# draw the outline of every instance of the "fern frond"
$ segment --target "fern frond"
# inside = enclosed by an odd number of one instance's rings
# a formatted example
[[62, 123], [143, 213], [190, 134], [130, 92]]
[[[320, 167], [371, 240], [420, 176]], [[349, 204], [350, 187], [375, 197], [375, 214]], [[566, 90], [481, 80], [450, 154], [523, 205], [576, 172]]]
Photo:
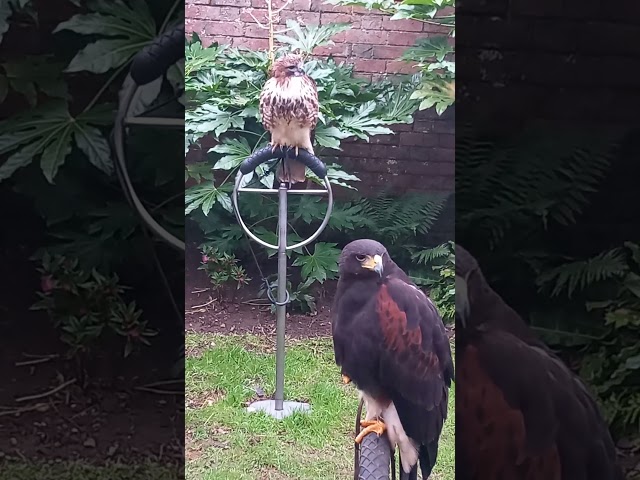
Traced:
[[615, 277], [622, 277], [628, 270], [628, 265], [624, 253], [619, 247], [599, 254], [589, 259], [567, 263], [551, 269], [539, 275], [536, 281], [541, 290], [552, 285], [551, 297], [557, 296], [565, 290], [570, 299], [577, 289], [582, 290], [597, 282]]
[[394, 197], [384, 193], [375, 197], [361, 199], [359, 203], [371, 224], [375, 226], [375, 230], [379, 237], [394, 242], [405, 236], [414, 236], [419, 233], [424, 235], [429, 232], [445, 205], [447, 196], [411, 193], [400, 197]]
[[594, 191], [608, 170], [611, 145], [605, 138], [586, 138], [582, 135], [571, 135], [565, 132], [555, 135], [548, 132], [533, 132], [505, 144], [479, 140], [471, 136], [459, 136], [456, 145], [456, 188], [457, 210], [468, 213], [456, 217], [456, 228], [482, 235], [493, 250], [508, 232], [524, 224], [531, 225], [532, 219], [542, 222], [545, 229], [550, 222], [562, 225], [568, 225], [574, 223], [587, 204], [589, 196]]
[[451, 254], [451, 248], [449, 243], [444, 243], [435, 247], [434, 247], [416, 251], [411, 255], [411, 259], [416, 261], [419, 264], [427, 265], [437, 259], [445, 258]]

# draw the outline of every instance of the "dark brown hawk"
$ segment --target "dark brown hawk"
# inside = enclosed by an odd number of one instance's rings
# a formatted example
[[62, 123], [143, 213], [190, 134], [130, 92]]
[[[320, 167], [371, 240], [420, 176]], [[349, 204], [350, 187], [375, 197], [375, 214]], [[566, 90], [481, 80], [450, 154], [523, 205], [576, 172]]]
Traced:
[[361, 239], [350, 243], [343, 249], [340, 259], [340, 275], [332, 313], [332, 329], [335, 358], [346, 382], [353, 381], [366, 405], [365, 427], [355, 440], [359, 442], [372, 431], [382, 434], [386, 429], [392, 447], [399, 447], [402, 466], [401, 479], [416, 479], [418, 460], [424, 480], [428, 477], [436, 461], [439, 438], [447, 415], [448, 393], [454, 374], [454, 370], [449, 341], [441, 318], [432, 302], [393, 261], [383, 245], [373, 240]]
[[[319, 113], [319, 106], [317, 88], [315, 81], [303, 71], [303, 60], [301, 56], [293, 54], [289, 54], [275, 60], [270, 70], [270, 77], [265, 84], [260, 95], [260, 111], [265, 129], [271, 133], [271, 144], [274, 150], [278, 147], [294, 147], [297, 156], [299, 148], [303, 148], [314, 155], [313, 139]], [[298, 161], [290, 159], [283, 159], [279, 166], [277, 177], [282, 182], [299, 183], [305, 181], [305, 165]]]
[[467, 480], [622, 480], [623, 476], [616, 462], [616, 453], [610, 434], [593, 398], [584, 385], [535, 335], [523, 320], [487, 283], [475, 259], [459, 244], [456, 248], [456, 357], [457, 361], [456, 406], [456, 478]]

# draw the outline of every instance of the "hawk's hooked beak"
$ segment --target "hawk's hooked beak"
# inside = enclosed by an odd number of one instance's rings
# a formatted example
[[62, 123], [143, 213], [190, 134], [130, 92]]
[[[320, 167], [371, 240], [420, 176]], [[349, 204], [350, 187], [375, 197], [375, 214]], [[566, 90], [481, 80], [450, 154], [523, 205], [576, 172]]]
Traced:
[[362, 267], [372, 270], [382, 276], [383, 270], [383, 266], [382, 257], [379, 255], [375, 255], [372, 257], [367, 255], [365, 260], [362, 263]]
[[455, 277], [455, 311], [456, 315], [460, 320], [463, 327], [465, 325], [470, 312], [467, 283], [466, 279], [457, 275]]
[[294, 76], [303, 76], [305, 73], [305, 71], [300, 67], [296, 67], [294, 71]]

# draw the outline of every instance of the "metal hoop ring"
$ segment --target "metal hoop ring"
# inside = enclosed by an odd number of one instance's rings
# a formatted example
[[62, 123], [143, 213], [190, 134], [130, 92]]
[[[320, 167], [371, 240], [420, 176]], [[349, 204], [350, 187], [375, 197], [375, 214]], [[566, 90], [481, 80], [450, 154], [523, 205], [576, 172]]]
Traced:
[[[131, 80], [129, 75], [121, 92], [121, 98], [115, 120], [115, 124], [113, 134], [113, 144], [115, 156], [116, 170], [126, 194], [127, 198], [142, 220], [153, 233], [171, 246], [181, 251], [185, 252], [185, 242], [176, 237], [159, 224], [146, 209], [140, 200], [129, 177], [127, 168], [125, 150], [125, 130], [127, 127], [126, 123], [129, 110], [136, 96], [141, 95], [141, 87]], [[163, 123], [159, 123], [155, 126], [167, 126]], [[153, 126], [155, 125], [151, 123], [146, 123]]]
[[[238, 206], [238, 200], [240, 184], [244, 175], [239, 171], [237, 175], [232, 195], [233, 208], [237, 219], [244, 231], [256, 242], [268, 248], [278, 250], [278, 245], [274, 245], [264, 241], [257, 237], [246, 225], [240, 214]], [[332, 212], [333, 204], [333, 195], [331, 185], [327, 177], [323, 179], [328, 198], [328, 207], [324, 218], [321, 224], [314, 234], [305, 240], [290, 246], [285, 246], [286, 250], [293, 250], [299, 248], [308, 244], [315, 240], [322, 232], [328, 223]]]

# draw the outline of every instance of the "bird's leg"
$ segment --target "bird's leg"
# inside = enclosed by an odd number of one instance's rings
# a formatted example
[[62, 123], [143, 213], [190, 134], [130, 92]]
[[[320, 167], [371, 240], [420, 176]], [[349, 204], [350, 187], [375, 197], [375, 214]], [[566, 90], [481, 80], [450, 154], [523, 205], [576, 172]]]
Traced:
[[373, 420], [364, 420], [359, 424], [364, 427], [356, 437], [355, 442], [359, 444], [361, 443], [365, 436], [373, 432], [377, 433], [378, 436], [382, 435], [386, 430], [386, 426], [384, 422], [378, 418]]
[[344, 385], [351, 383], [351, 381], [350, 377], [344, 374], [342, 374], [342, 380]]

